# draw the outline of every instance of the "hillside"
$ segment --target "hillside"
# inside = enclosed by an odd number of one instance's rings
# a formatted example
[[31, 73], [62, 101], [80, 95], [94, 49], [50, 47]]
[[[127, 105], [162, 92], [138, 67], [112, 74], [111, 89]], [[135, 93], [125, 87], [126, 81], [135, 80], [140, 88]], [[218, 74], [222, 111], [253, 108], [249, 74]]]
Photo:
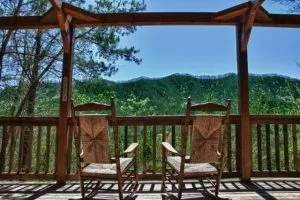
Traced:
[[[114, 82], [102, 80], [76, 81], [74, 85], [74, 99], [76, 104], [94, 101], [108, 101], [112, 95], [117, 99], [118, 115], [155, 115], [178, 114], [184, 114], [186, 98], [190, 96], [193, 102], [198, 102], [213, 101], [223, 103], [229, 98], [233, 100], [233, 113], [237, 113], [237, 77], [234, 73], [215, 77], [197, 77], [185, 74], [174, 74], [163, 78], [155, 79], [141, 78], [125, 82]], [[250, 103], [251, 113], [256, 114], [299, 114], [300, 102], [300, 80], [274, 75], [266, 75], [262, 76], [254, 75], [250, 75]], [[39, 89], [38, 101], [36, 109], [37, 116], [44, 115], [57, 115], [58, 111], [59, 93], [59, 83], [46, 83]], [[10, 107], [9, 105], [13, 105], [12, 97], [15, 89], [12, 87], [1, 90], [0, 103], [0, 111], [1, 115], [8, 115]]]

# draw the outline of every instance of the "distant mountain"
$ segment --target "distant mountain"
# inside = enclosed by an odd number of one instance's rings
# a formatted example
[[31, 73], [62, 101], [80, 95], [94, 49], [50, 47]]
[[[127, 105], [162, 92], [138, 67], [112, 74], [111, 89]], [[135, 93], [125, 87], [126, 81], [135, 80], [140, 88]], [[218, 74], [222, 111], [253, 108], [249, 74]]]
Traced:
[[[228, 99], [232, 99], [233, 103], [233, 112], [237, 112], [237, 92], [238, 84], [237, 75], [232, 73], [214, 76], [195, 76], [187, 74], [172, 74], [172, 75], [160, 78], [152, 78], [142, 77], [124, 82], [109, 82], [104, 81], [100, 84], [94, 83], [83, 83], [89, 88], [94, 84], [98, 85], [91, 88], [102, 88], [103, 91], [114, 91], [117, 101], [125, 101], [133, 95], [139, 99], [144, 99], [148, 98], [151, 104], [155, 106], [156, 110], [155, 114], [180, 114], [184, 113], [186, 99], [189, 95], [194, 102], [215, 101], [223, 104]], [[299, 87], [300, 89], [300, 80], [273, 74], [259, 75], [251, 74], [249, 78], [250, 84], [250, 100], [252, 112], [257, 114], [268, 113], [290, 113], [294, 106], [291, 99], [295, 99], [300, 98]], [[84, 90], [78, 90], [82, 92]]]
[[[108, 101], [112, 95], [117, 99], [118, 114], [123, 115], [144, 115], [153, 114], [157, 115], [174, 114], [183, 114], [185, 110], [186, 97], [190, 96], [193, 102], [201, 102], [212, 101], [221, 103], [225, 103], [227, 99], [232, 99], [233, 107], [233, 113], [237, 113], [238, 82], [236, 74], [231, 73], [217, 76], [194, 76], [187, 74], [173, 74], [166, 77], [151, 79], [153, 78], [142, 77], [124, 82], [117, 82], [101, 80], [75, 81], [74, 88], [74, 97], [75, 103], [84, 103], [93, 101], [98, 102]], [[300, 102], [300, 80], [282, 76], [270, 74], [264, 75], [257, 75], [251, 74], [249, 78], [250, 86], [250, 109], [252, 114], [299, 114]], [[39, 90], [36, 111], [37, 115], [57, 115], [59, 106], [59, 93], [60, 87], [58, 83], [44, 83]], [[11, 106], [15, 103], [12, 98], [15, 91], [15, 87], [10, 87], [0, 91], [0, 115], [8, 115]]]
[[[185, 73], [175, 73], [164, 77], [152, 78], [153, 77], [142, 76], [128, 80], [122, 81], [111, 81], [117, 83], [122, 83], [135, 82], [141, 80], [156, 80], [165, 79], [174, 76], [187, 76], [200, 79], [219, 79], [234, 75], [237, 75], [234, 73], [228, 73], [220, 75], [193, 75]], [[279, 77], [292, 80], [298, 80], [300, 79], [293, 78], [288, 76], [275, 74], [257, 74], [251, 73], [248, 75], [256, 77]]]

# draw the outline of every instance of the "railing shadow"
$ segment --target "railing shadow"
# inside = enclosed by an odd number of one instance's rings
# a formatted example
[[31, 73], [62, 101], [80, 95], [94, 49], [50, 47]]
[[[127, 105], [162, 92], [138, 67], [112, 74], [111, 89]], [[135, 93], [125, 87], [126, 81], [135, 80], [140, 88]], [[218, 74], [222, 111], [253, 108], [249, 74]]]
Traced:
[[[80, 199], [80, 188], [78, 182], [72, 182], [62, 186], [47, 182], [43, 183], [33, 182], [0, 182], [0, 199], [32, 199], [43, 198], [76, 199]], [[242, 182], [238, 180], [223, 180], [220, 191], [220, 196], [225, 196], [234, 199], [242, 196], [247, 197], [247, 193], [256, 194], [261, 199], [265, 199], [272, 200], [277, 198], [272, 196], [272, 192], [284, 193], [293, 192], [295, 195], [295, 199], [300, 198], [300, 179], [278, 179], [274, 180], [270, 179], [261, 179], [248, 182]], [[160, 181], [141, 181], [136, 194], [138, 198], [136, 199], [167, 199], [161, 189], [161, 185]], [[206, 199], [202, 189], [198, 181], [186, 181], [185, 186], [186, 190], [183, 197], [185, 199]], [[106, 197], [110, 199], [118, 197], [117, 192], [99, 191], [97, 196], [102, 197], [100, 198]], [[106, 183], [102, 185], [102, 189], [116, 189], [118, 186], [114, 183]], [[131, 189], [128, 186], [125, 191]]]

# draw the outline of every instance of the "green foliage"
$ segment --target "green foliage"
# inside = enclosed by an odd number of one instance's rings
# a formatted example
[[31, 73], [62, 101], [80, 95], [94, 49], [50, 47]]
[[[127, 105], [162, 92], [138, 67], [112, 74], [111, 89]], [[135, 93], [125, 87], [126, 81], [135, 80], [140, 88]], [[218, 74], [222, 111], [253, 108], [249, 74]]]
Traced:
[[132, 116], [153, 115], [155, 112], [155, 106], [152, 106], [150, 102], [149, 98], [142, 99], [138, 99], [134, 94], [130, 94], [128, 98], [124, 101], [120, 101], [119, 104], [120, 111], [119, 112], [120, 115], [124, 115], [124, 116], [129, 114]]
[[[61, 34], [58, 28], [49, 30], [0, 30], [0, 86], [2, 87], [15, 85], [19, 88], [14, 97], [14, 105], [10, 107], [11, 115], [18, 116], [34, 116], [38, 106], [36, 105], [37, 97], [37, 92], [42, 84], [45, 80], [56, 80], [57, 76], [61, 71], [63, 63], [63, 54]], [[75, 32], [74, 63], [74, 77], [81, 79], [84, 77], [93, 78], [99, 78], [103, 76], [110, 76], [116, 73], [118, 69], [116, 64], [118, 60], [122, 60], [139, 64], [142, 60], [137, 57], [138, 50], [133, 46], [125, 46], [120, 44], [123, 37], [132, 34], [137, 30], [136, 27], [127, 26], [125, 27], [104, 27], [82, 28], [76, 28]], [[108, 0], [97, 0], [93, 1], [77, 0], [66, 0], [65, 2], [70, 3], [81, 8], [89, 9], [92, 13], [123, 12], [136, 12], [145, 10], [146, 6], [144, 0], [122, 0], [118, 1]], [[28, 0], [23, 0], [9, 1], [0, 0], [0, 16], [17, 16], [21, 15], [28, 16], [32, 15], [41, 16], [47, 12], [51, 7], [51, 3], [47, 0], [32, 1]], [[103, 100], [102, 96], [95, 99]], [[37, 109], [41, 111], [42, 107]], [[80, 98], [86, 98], [86, 96]]]
[[[159, 79], [142, 79], [133, 81], [117, 83], [100, 79], [94, 79], [82, 81], [75, 81], [73, 96], [76, 105], [89, 102], [100, 102], [109, 103], [111, 97], [115, 97], [117, 105], [117, 114], [122, 116], [126, 115], [131, 116], [154, 115], [176, 115], [185, 113], [185, 107], [186, 99], [189, 95], [194, 103], [211, 101], [221, 103], [225, 103], [227, 99], [232, 99], [232, 114], [237, 114], [237, 79], [236, 75], [232, 74], [218, 78], [199, 78], [188, 75], [175, 75]], [[300, 81], [278, 76], [256, 76], [250, 75], [250, 114], [299, 114], [300, 102]], [[60, 85], [57, 83], [43, 83], [38, 91], [37, 102], [35, 112], [37, 116], [57, 116], [59, 111]], [[4, 116], [9, 116], [11, 106], [7, 105], [14, 105], [14, 95], [16, 92], [16, 87], [7, 87], [0, 91], [0, 114]]]
[[[169, 114], [172, 115], [184, 114], [185, 110], [186, 97], [191, 96], [194, 103], [210, 101], [225, 103], [228, 98], [233, 99], [233, 114], [237, 114], [237, 79], [236, 75], [232, 74], [216, 78], [202, 78], [176, 74], [165, 78], [152, 80], [146, 79], [119, 83], [103, 80], [95, 79], [83, 81], [75, 81], [73, 96], [76, 104], [91, 102], [102, 102], [109, 103], [110, 97], [115, 97], [117, 101], [117, 114], [120, 116], [134, 116], [157, 115]], [[300, 101], [300, 81], [278, 76], [258, 76], [250, 75], [250, 108], [251, 114], [295, 114], [299, 115]], [[146, 156], [146, 171], [152, 173], [153, 158], [155, 153], [157, 172], [161, 170], [161, 154], [162, 126], [156, 126], [156, 153], [153, 148], [154, 142], [154, 127], [150, 126], [137, 126], [137, 138], [139, 143], [138, 152], [138, 166], [140, 173], [143, 169], [144, 152]], [[57, 83], [43, 83], [38, 92], [36, 112], [41, 116], [57, 116], [59, 108], [59, 95], [60, 85]], [[17, 87], [8, 87], [0, 91], [0, 111], [1, 115], [9, 115], [10, 111], [10, 107], [5, 105], [13, 105], [14, 101], [13, 94], [17, 91]], [[175, 130], [175, 146], [179, 150], [181, 146], [180, 126], [175, 126], [172, 131], [172, 126], [166, 126], [166, 131], [167, 141], [171, 142], [171, 138], [173, 130]], [[253, 147], [253, 169], [257, 170], [258, 163], [257, 138], [256, 125], [253, 125], [252, 143]], [[46, 151], [46, 130], [42, 130], [41, 163], [41, 171], [46, 165], [46, 161], [45, 157]], [[261, 142], [263, 147], [261, 152], [263, 163], [266, 164], [266, 128], [262, 125], [262, 133]], [[49, 170], [53, 172], [54, 160], [55, 138], [55, 133], [51, 133], [50, 145], [51, 149], [50, 160], [51, 165]], [[119, 127], [120, 150], [124, 150], [125, 144], [125, 127]], [[133, 142], [134, 128], [128, 125], [128, 143]], [[270, 133], [271, 147], [275, 147], [274, 140], [274, 125], [271, 125]], [[235, 127], [232, 125], [231, 136], [230, 140], [232, 144], [236, 144]], [[232, 165], [234, 169], [236, 160], [234, 156], [237, 149], [232, 148]], [[280, 138], [280, 157], [283, 158], [283, 142]], [[292, 140], [289, 140], [289, 155], [292, 155], [293, 149]], [[283, 139], [283, 127], [279, 125], [279, 137]], [[281, 169], [284, 169], [284, 159], [280, 159], [280, 163]], [[114, 156], [114, 146], [111, 141], [110, 149]], [[146, 150], [143, 149], [144, 139], [146, 137]], [[292, 125], [288, 125], [288, 133], [291, 133]], [[75, 165], [71, 165], [71, 170], [75, 173]], [[36, 138], [33, 141], [33, 147], [36, 148]], [[71, 160], [75, 160], [74, 148]], [[111, 129], [110, 131], [110, 140], [113, 141]], [[187, 151], [190, 152], [190, 143], [188, 143]], [[271, 154], [274, 155], [274, 148], [271, 148]], [[146, 136], [144, 136], [144, 128], [146, 128]], [[272, 160], [272, 166], [274, 166], [274, 160]], [[36, 150], [33, 150], [34, 157]], [[2, 139], [0, 131], [0, 141]]]

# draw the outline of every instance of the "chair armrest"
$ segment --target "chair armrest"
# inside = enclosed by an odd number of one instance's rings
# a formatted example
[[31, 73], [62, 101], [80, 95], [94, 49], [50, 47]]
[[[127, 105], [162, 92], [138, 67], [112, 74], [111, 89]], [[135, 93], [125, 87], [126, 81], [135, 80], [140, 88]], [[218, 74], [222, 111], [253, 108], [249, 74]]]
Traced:
[[167, 142], [162, 142], [163, 147], [168, 150], [168, 151], [173, 153], [179, 156], [182, 156], [182, 154], [180, 153], [172, 147], [172, 145]]
[[138, 145], [138, 143], [133, 143], [119, 156], [123, 156], [127, 154], [131, 153], [136, 150], [136, 149]]
[[79, 156], [79, 159], [82, 164], [84, 161], [84, 153], [82, 149], [81, 152]]

